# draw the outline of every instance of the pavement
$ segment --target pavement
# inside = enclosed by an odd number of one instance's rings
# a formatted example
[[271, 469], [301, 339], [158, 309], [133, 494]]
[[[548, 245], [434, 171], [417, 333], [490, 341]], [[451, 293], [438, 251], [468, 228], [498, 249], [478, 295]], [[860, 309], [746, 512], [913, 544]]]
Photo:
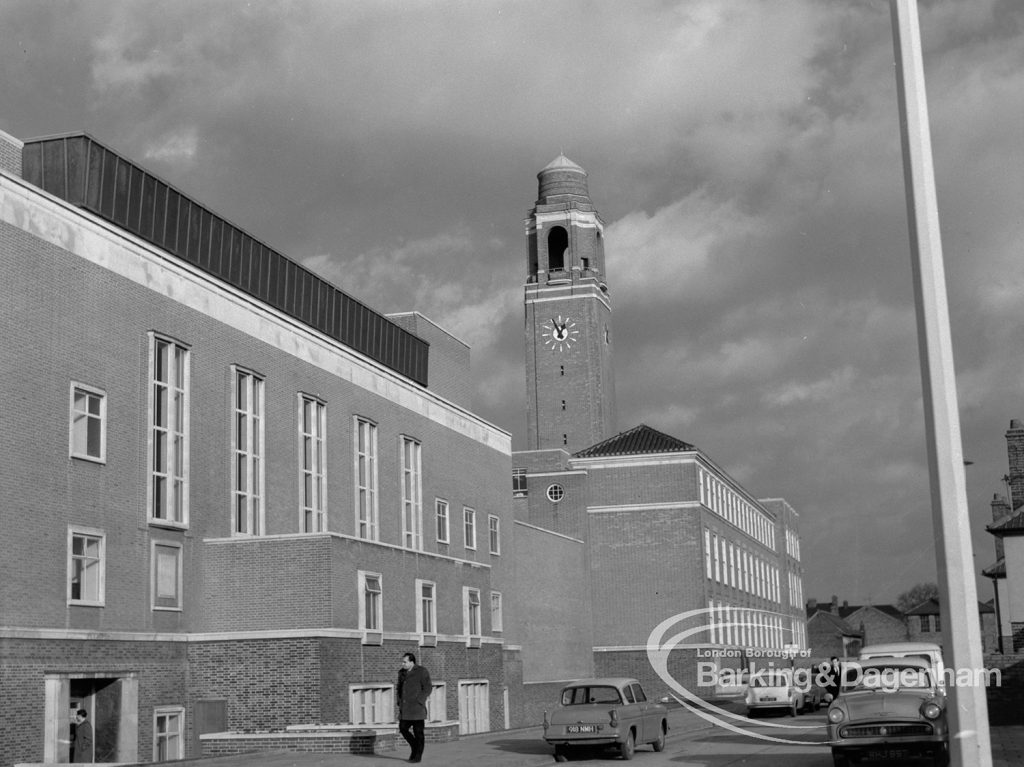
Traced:
[[[544, 742], [542, 728], [537, 727], [464, 736], [455, 741], [428, 744], [421, 764], [448, 767], [529, 767], [554, 764], [552, 748]], [[189, 767], [395, 767], [407, 763], [408, 750], [403, 742], [394, 752], [379, 755], [323, 754], [276, 751], [179, 761], [175, 763]], [[1024, 725], [991, 727], [993, 767], [1019, 767], [1024, 764]], [[711, 729], [711, 725], [685, 709], [673, 708], [669, 710], [670, 743], [681, 735]]]

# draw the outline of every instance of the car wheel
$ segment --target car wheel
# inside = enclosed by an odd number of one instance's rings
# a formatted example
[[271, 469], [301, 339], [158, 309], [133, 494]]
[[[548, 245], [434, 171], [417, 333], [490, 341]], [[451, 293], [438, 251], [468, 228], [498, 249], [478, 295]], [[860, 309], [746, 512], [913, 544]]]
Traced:
[[561, 746], [556, 746], [554, 753], [554, 760], [557, 762], [567, 762], [569, 759], [568, 753], [566, 748]]
[[755, 718], [755, 713], [756, 713], [754, 709], [748, 709], [746, 713], [747, 718], [751, 719]]
[[949, 763], [949, 756], [948, 751], [943, 751], [934, 755], [933, 761], [934, 767], [946, 767]]
[[848, 758], [844, 755], [833, 752], [833, 761], [834, 767], [850, 767], [850, 762]]
[[625, 741], [619, 745], [620, 756], [625, 760], [632, 760], [635, 750], [635, 738], [633, 730], [630, 730], [627, 734]]
[[662, 722], [660, 726], [659, 737], [652, 744], [653, 750], [656, 752], [661, 752], [664, 750], [666, 742], [666, 723]]

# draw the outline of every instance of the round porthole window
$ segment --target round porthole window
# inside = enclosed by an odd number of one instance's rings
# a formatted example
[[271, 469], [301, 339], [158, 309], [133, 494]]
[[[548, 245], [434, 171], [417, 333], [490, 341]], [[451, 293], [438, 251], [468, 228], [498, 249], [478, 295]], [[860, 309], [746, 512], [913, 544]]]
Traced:
[[559, 502], [564, 496], [565, 492], [563, 487], [557, 483], [550, 485], [547, 489], [546, 494], [548, 499], [553, 502]]

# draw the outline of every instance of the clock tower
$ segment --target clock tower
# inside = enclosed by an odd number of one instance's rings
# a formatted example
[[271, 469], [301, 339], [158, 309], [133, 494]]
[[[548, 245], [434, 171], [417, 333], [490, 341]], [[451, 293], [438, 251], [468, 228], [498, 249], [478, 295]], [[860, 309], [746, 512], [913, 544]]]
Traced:
[[571, 453], [599, 442], [615, 434], [615, 403], [612, 361], [611, 307], [606, 280], [603, 223], [588, 195], [587, 172], [562, 154], [539, 172], [539, 196], [525, 223], [529, 269], [524, 293], [528, 430], [528, 450], [563, 449]]

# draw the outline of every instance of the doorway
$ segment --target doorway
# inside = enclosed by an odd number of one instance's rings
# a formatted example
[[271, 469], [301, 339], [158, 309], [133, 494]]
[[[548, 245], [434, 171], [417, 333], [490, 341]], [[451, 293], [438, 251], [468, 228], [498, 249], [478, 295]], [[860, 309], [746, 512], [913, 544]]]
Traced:
[[47, 674], [45, 681], [44, 763], [68, 763], [74, 759], [75, 711], [84, 709], [93, 728], [94, 755], [92, 760], [96, 763], [130, 762], [137, 760], [137, 719], [138, 681], [135, 674], [120, 675], [106, 674]]

